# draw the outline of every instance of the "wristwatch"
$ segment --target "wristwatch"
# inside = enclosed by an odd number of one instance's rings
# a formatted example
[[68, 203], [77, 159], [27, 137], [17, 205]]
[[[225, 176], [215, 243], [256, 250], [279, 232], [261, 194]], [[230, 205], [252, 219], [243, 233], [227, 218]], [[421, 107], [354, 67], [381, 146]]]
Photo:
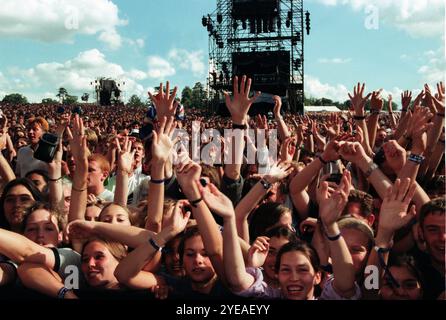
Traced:
[[369, 178], [372, 173], [375, 169], [379, 168], [379, 167], [376, 163], [372, 162], [369, 165], [368, 171], [364, 172], [365, 177], [368, 178]]
[[272, 183], [269, 182], [264, 179], [261, 179], [260, 182], [265, 190], [269, 190], [272, 186]]
[[390, 252], [391, 248], [392, 248], [394, 243], [392, 239], [388, 245], [389, 246], [384, 248], [382, 247], [376, 246], [375, 244], [374, 249], [377, 253], [385, 253]]

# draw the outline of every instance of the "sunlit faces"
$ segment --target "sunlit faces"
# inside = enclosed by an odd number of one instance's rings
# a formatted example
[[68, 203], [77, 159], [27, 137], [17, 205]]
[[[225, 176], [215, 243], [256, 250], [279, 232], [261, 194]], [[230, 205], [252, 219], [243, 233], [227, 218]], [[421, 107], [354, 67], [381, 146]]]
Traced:
[[27, 238], [40, 245], [47, 247], [57, 247], [62, 240], [62, 234], [58, 227], [58, 222], [56, 216], [51, 214], [50, 212], [44, 209], [37, 209], [31, 213], [27, 220], [23, 235]]
[[103, 209], [101, 213], [100, 212], [99, 220], [102, 222], [110, 223], [115, 224], [121, 224], [130, 226], [131, 224], [129, 218], [128, 212], [121, 207], [121, 206], [113, 204], [111, 204]]
[[96, 161], [92, 160], [88, 162], [88, 175], [87, 177], [88, 187], [95, 187], [102, 186], [105, 179], [106, 179], [106, 175], [102, 170], [99, 163]]
[[388, 269], [396, 281], [399, 285], [398, 288], [393, 285], [386, 279], [384, 279], [383, 284], [380, 291], [380, 295], [382, 299], [387, 300], [417, 300], [422, 298], [422, 290], [421, 285], [419, 281], [416, 276], [412, 274], [408, 268], [404, 266], [392, 266]]
[[64, 205], [64, 213], [67, 214], [68, 214], [69, 210], [69, 208], [71, 200], [71, 190], [72, 190], [70, 185], [64, 185], [63, 187]]
[[275, 268], [276, 257], [278, 252], [282, 246], [289, 242], [288, 238], [282, 237], [271, 237], [269, 243], [269, 250], [263, 266], [265, 272], [268, 278], [272, 279], [276, 279], [276, 275]]
[[37, 145], [44, 132], [39, 124], [36, 122], [29, 126], [28, 131], [28, 137], [32, 145]]
[[169, 274], [178, 277], [182, 277], [186, 274], [183, 267], [180, 263], [180, 258], [178, 250], [179, 244], [181, 240], [180, 238], [176, 238], [170, 243], [168, 249], [169, 249], [167, 253], [165, 253], [164, 260], [165, 266]]
[[145, 150], [143, 144], [139, 142], [133, 144], [132, 149], [136, 151], [135, 154], [134, 159], [137, 165], [141, 164], [144, 158], [145, 154]]
[[108, 248], [102, 243], [98, 241], [92, 241], [86, 245], [83, 251], [81, 268], [87, 282], [91, 287], [105, 287], [107, 288], [118, 285], [118, 282], [114, 275], [114, 272], [119, 262], [110, 252]]
[[280, 265], [278, 272], [278, 279], [282, 293], [286, 299], [295, 300], [305, 300], [312, 299], [314, 295], [314, 286], [320, 283], [321, 279], [321, 274], [314, 269], [311, 262], [305, 254], [300, 251], [290, 251], [285, 253], [281, 256]]
[[43, 176], [37, 173], [32, 173], [27, 176], [28, 179], [30, 179], [40, 192], [44, 192], [45, 187], [47, 186], [47, 182], [45, 180]]
[[25, 186], [21, 185], [16, 185], [10, 189], [8, 193], [5, 198], [4, 205], [4, 211], [5, 217], [7, 221], [11, 227], [19, 227], [23, 220], [24, 208], [29, 205], [35, 200], [29, 190]]
[[87, 206], [85, 214], [85, 220], [88, 221], [99, 221], [99, 217], [102, 209], [95, 205], [91, 205], [93, 206]]
[[193, 282], [200, 283], [206, 283], [212, 280], [215, 276], [215, 272], [210, 260], [205, 250], [203, 242], [201, 236], [197, 235], [190, 238], [186, 240], [184, 245], [183, 262], [183, 266], [188, 277], [190, 277]]
[[425, 241], [427, 249], [433, 260], [441, 264], [445, 264], [445, 243], [446, 239], [445, 224], [445, 216], [444, 212], [435, 211], [426, 215], [423, 223], [422, 234]]
[[353, 264], [355, 271], [356, 275], [360, 274], [365, 266], [366, 261], [367, 263], [368, 252], [367, 247], [368, 249], [368, 238], [364, 233], [359, 230], [351, 228], [341, 228], [341, 233], [346, 243], [350, 253], [352, 257]]

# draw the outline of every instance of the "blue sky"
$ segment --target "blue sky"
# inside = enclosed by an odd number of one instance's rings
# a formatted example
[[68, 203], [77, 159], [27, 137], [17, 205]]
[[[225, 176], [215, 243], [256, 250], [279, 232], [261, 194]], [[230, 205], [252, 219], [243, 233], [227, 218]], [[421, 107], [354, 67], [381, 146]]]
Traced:
[[[168, 0], [160, 1], [148, 0], [0, 0], [0, 100], [5, 94], [16, 92], [26, 95], [30, 101], [38, 102], [45, 97], [54, 98], [58, 87], [63, 86], [72, 94], [80, 95], [84, 92], [93, 93], [89, 82], [99, 76], [110, 76], [125, 82], [125, 98], [135, 93], [145, 99], [148, 90], [168, 79], [181, 88], [199, 81], [204, 82], [208, 71], [208, 36], [201, 24], [201, 17], [216, 8], [216, 0]], [[306, 94], [315, 97], [326, 97], [341, 101], [348, 99], [347, 93], [357, 81], [365, 81], [369, 90], [381, 88], [395, 96], [405, 89], [416, 90], [426, 82], [432, 84], [443, 79], [445, 66], [444, 25], [445, 9], [443, 0], [305, 0], [304, 9], [311, 12], [311, 34], [305, 40], [305, 56]], [[365, 27], [369, 22], [379, 22], [377, 29]]]

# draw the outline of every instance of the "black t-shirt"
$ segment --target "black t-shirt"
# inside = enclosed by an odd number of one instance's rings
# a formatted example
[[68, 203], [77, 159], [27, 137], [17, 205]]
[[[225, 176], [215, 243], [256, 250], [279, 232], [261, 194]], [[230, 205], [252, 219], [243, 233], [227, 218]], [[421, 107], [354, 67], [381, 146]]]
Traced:
[[440, 272], [433, 267], [431, 260], [429, 255], [423, 252], [416, 247], [411, 250], [410, 253], [414, 258], [416, 262], [416, 266], [421, 273], [424, 281], [423, 296], [423, 300], [436, 300], [443, 291], [445, 291], [445, 274]]

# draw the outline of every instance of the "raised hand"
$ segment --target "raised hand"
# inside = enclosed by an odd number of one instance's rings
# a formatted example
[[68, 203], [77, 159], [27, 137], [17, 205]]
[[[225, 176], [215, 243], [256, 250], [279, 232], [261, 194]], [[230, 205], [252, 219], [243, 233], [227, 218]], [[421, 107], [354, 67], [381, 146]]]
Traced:
[[273, 112], [276, 119], [280, 117], [281, 116], [281, 112], [282, 101], [280, 97], [280, 96], [275, 95], [272, 97], [275, 104], [274, 107]]
[[351, 175], [349, 171], [345, 170], [342, 177], [341, 182], [336, 190], [330, 196], [328, 190], [329, 187], [327, 182], [322, 182], [321, 187], [318, 191], [321, 194], [318, 196], [319, 202], [319, 214], [323, 224], [326, 227], [334, 225], [341, 215], [348, 201], [348, 198], [351, 186]]
[[73, 130], [72, 132], [68, 126], [67, 131], [70, 147], [70, 151], [74, 158], [76, 163], [87, 162], [90, 154], [87, 144], [87, 140], [84, 134], [85, 131], [82, 119], [76, 114], [73, 120]]
[[189, 203], [186, 201], [177, 201], [170, 217], [164, 221], [166, 225], [163, 225], [163, 229], [166, 228], [170, 228], [175, 235], [181, 233], [186, 227], [190, 217], [191, 213], [191, 212], [187, 211], [187, 213], [184, 209], [184, 207]]
[[265, 115], [261, 116], [263, 115], [258, 114], [256, 117], [256, 125], [257, 129], [261, 129], [268, 130], [268, 121]]
[[429, 107], [432, 113], [440, 113], [444, 114], [445, 112], [445, 89], [444, 85], [441, 81], [437, 86], [437, 94], [433, 95], [432, 94], [428, 85], [426, 83], [425, 85], [426, 99]]
[[49, 173], [52, 174], [58, 175], [59, 176], [49, 177], [53, 179], [57, 179], [60, 177], [62, 164], [63, 149], [62, 138], [60, 138], [58, 147], [57, 148], [55, 155], [53, 159], [54, 160], [47, 164], [49, 168]]
[[[370, 105], [371, 110], [380, 111], [382, 110], [384, 103], [384, 102], [381, 96], [382, 89], [380, 89], [380, 90], [372, 92], [371, 98]], [[391, 95], [390, 98], [391, 100]]]
[[196, 183], [200, 178], [202, 169], [200, 165], [192, 161], [185, 163], [180, 163], [176, 168], [176, 172], [178, 183], [179, 183], [184, 194], [191, 200], [196, 200], [196, 193], [199, 193]]
[[389, 187], [386, 195], [381, 206], [379, 217], [379, 229], [392, 234], [401, 228], [407, 225], [416, 214], [415, 205], [412, 205], [408, 213], [407, 211], [411, 200], [415, 193], [416, 185], [410, 178], [406, 178], [402, 182], [399, 178], [395, 181], [394, 185]]
[[125, 136], [124, 141], [122, 148], [118, 140], [118, 138], [115, 138], [115, 142], [117, 146], [118, 154], [117, 165], [118, 171], [121, 171], [130, 174], [132, 173], [132, 169], [134, 161], [134, 157], [136, 152], [136, 150], [132, 150], [132, 143], [133, 142], [129, 141], [129, 137]]
[[397, 173], [401, 170], [404, 165], [406, 161], [406, 150], [398, 144], [398, 142], [394, 140], [390, 140], [383, 145], [383, 148], [387, 164], [388, 164], [395, 173]]
[[177, 139], [172, 140], [172, 139], [176, 125], [176, 122], [173, 121], [173, 117], [169, 117], [168, 120], [164, 117], [165, 118], [160, 119], [160, 125], [157, 131], [153, 131], [152, 154], [152, 161], [161, 163], [165, 163], [168, 159], [171, 153], [173, 147], [180, 138], [179, 136]]
[[356, 116], [364, 116], [365, 111], [364, 110], [365, 105], [367, 101], [371, 95], [371, 93], [370, 93], [364, 97], [362, 96], [364, 95], [365, 83], [363, 83], [361, 87], [359, 81], [356, 87], [354, 87], [353, 93], [353, 97], [349, 92], [348, 95], [349, 97]]
[[261, 236], [256, 239], [253, 243], [248, 252], [248, 257], [247, 266], [257, 268], [259, 268], [263, 266], [267, 257], [269, 249], [269, 238], [265, 236]]
[[292, 161], [294, 154], [296, 151], [296, 139], [291, 137], [289, 137], [285, 139], [281, 145], [281, 161], [286, 162]]
[[312, 121], [311, 124], [311, 130], [313, 134], [317, 148], [322, 151], [323, 150], [325, 149], [326, 142], [324, 137], [320, 134], [317, 127], [317, 123], [314, 121]]
[[265, 174], [263, 178], [270, 183], [273, 183], [278, 182], [286, 178], [294, 169], [289, 163], [283, 162], [280, 162], [273, 164], [267, 174]]
[[235, 215], [234, 209], [231, 200], [218, 190], [218, 188], [212, 183], [208, 184], [209, 188], [203, 188], [200, 182], [196, 181], [196, 184], [204, 201], [211, 211], [221, 217], [225, 220], [233, 218]]
[[435, 115], [430, 112], [428, 108], [423, 108], [419, 105], [414, 107], [414, 111], [407, 130], [407, 136], [411, 137], [412, 141], [412, 152], [418, 155], [422, 154], [425, 150], [427, 145], [427, 136], [426, 132], [433, 126], [433, 123], [428, 121]]
[[407, 90], [402, 93], [401, 94], [401, 99], [402, 109], [403, 111], [408, 109], [409, 106], [412, 98], [412, 92]]
[[251, 85], [252, 81], [249, 77], [243, 76], [240, 82], [240, 89], [239, 86], [239, 81], [237, 75], [233, 81], [233, 97], [232, 101], [228, 92], [224, 92], [226, 100], [226, 105], [231, 114], [232, 119], [233, 123], [238, 124], [246, 124], [246, 117], [248, 113], [250, 107], [255, 100], [260, 96], [260, 92], [258, 92], [251, 98], [249, 98]]
[[174, 106], [174, 102], [176, 95], [177, 91], [177, 87], [174, 88], [172, 94], [170, 94], [170, 84], [168, 80], [166, 83], [165, 93], [163, 87], [163, 83], [160, 83], [160, 88], [158, 94], [152, 95], [149, 91], [148, 93], [156, 109], [157, 114], [157, 118], [161, 120], [165, 117], [175, 116], [176, 107]]
[[366, 154], [364, 149], [360, 143], [358, 142], [346, 142], [342, 144], [342, 145], [339, 149], [339, 154], [342, 158], [355, 164], [358, 164], [360, 161], [368, 158], [367, 154]]
[[338, 138], [334, 138], [326, 145], [325, 149], [322, 153], [321, 155], [324, 161], [328, 162], [331, 161], [335, 161], [339, 159], [339, 155], [338, 151], [340, 146], [340, 142]]

